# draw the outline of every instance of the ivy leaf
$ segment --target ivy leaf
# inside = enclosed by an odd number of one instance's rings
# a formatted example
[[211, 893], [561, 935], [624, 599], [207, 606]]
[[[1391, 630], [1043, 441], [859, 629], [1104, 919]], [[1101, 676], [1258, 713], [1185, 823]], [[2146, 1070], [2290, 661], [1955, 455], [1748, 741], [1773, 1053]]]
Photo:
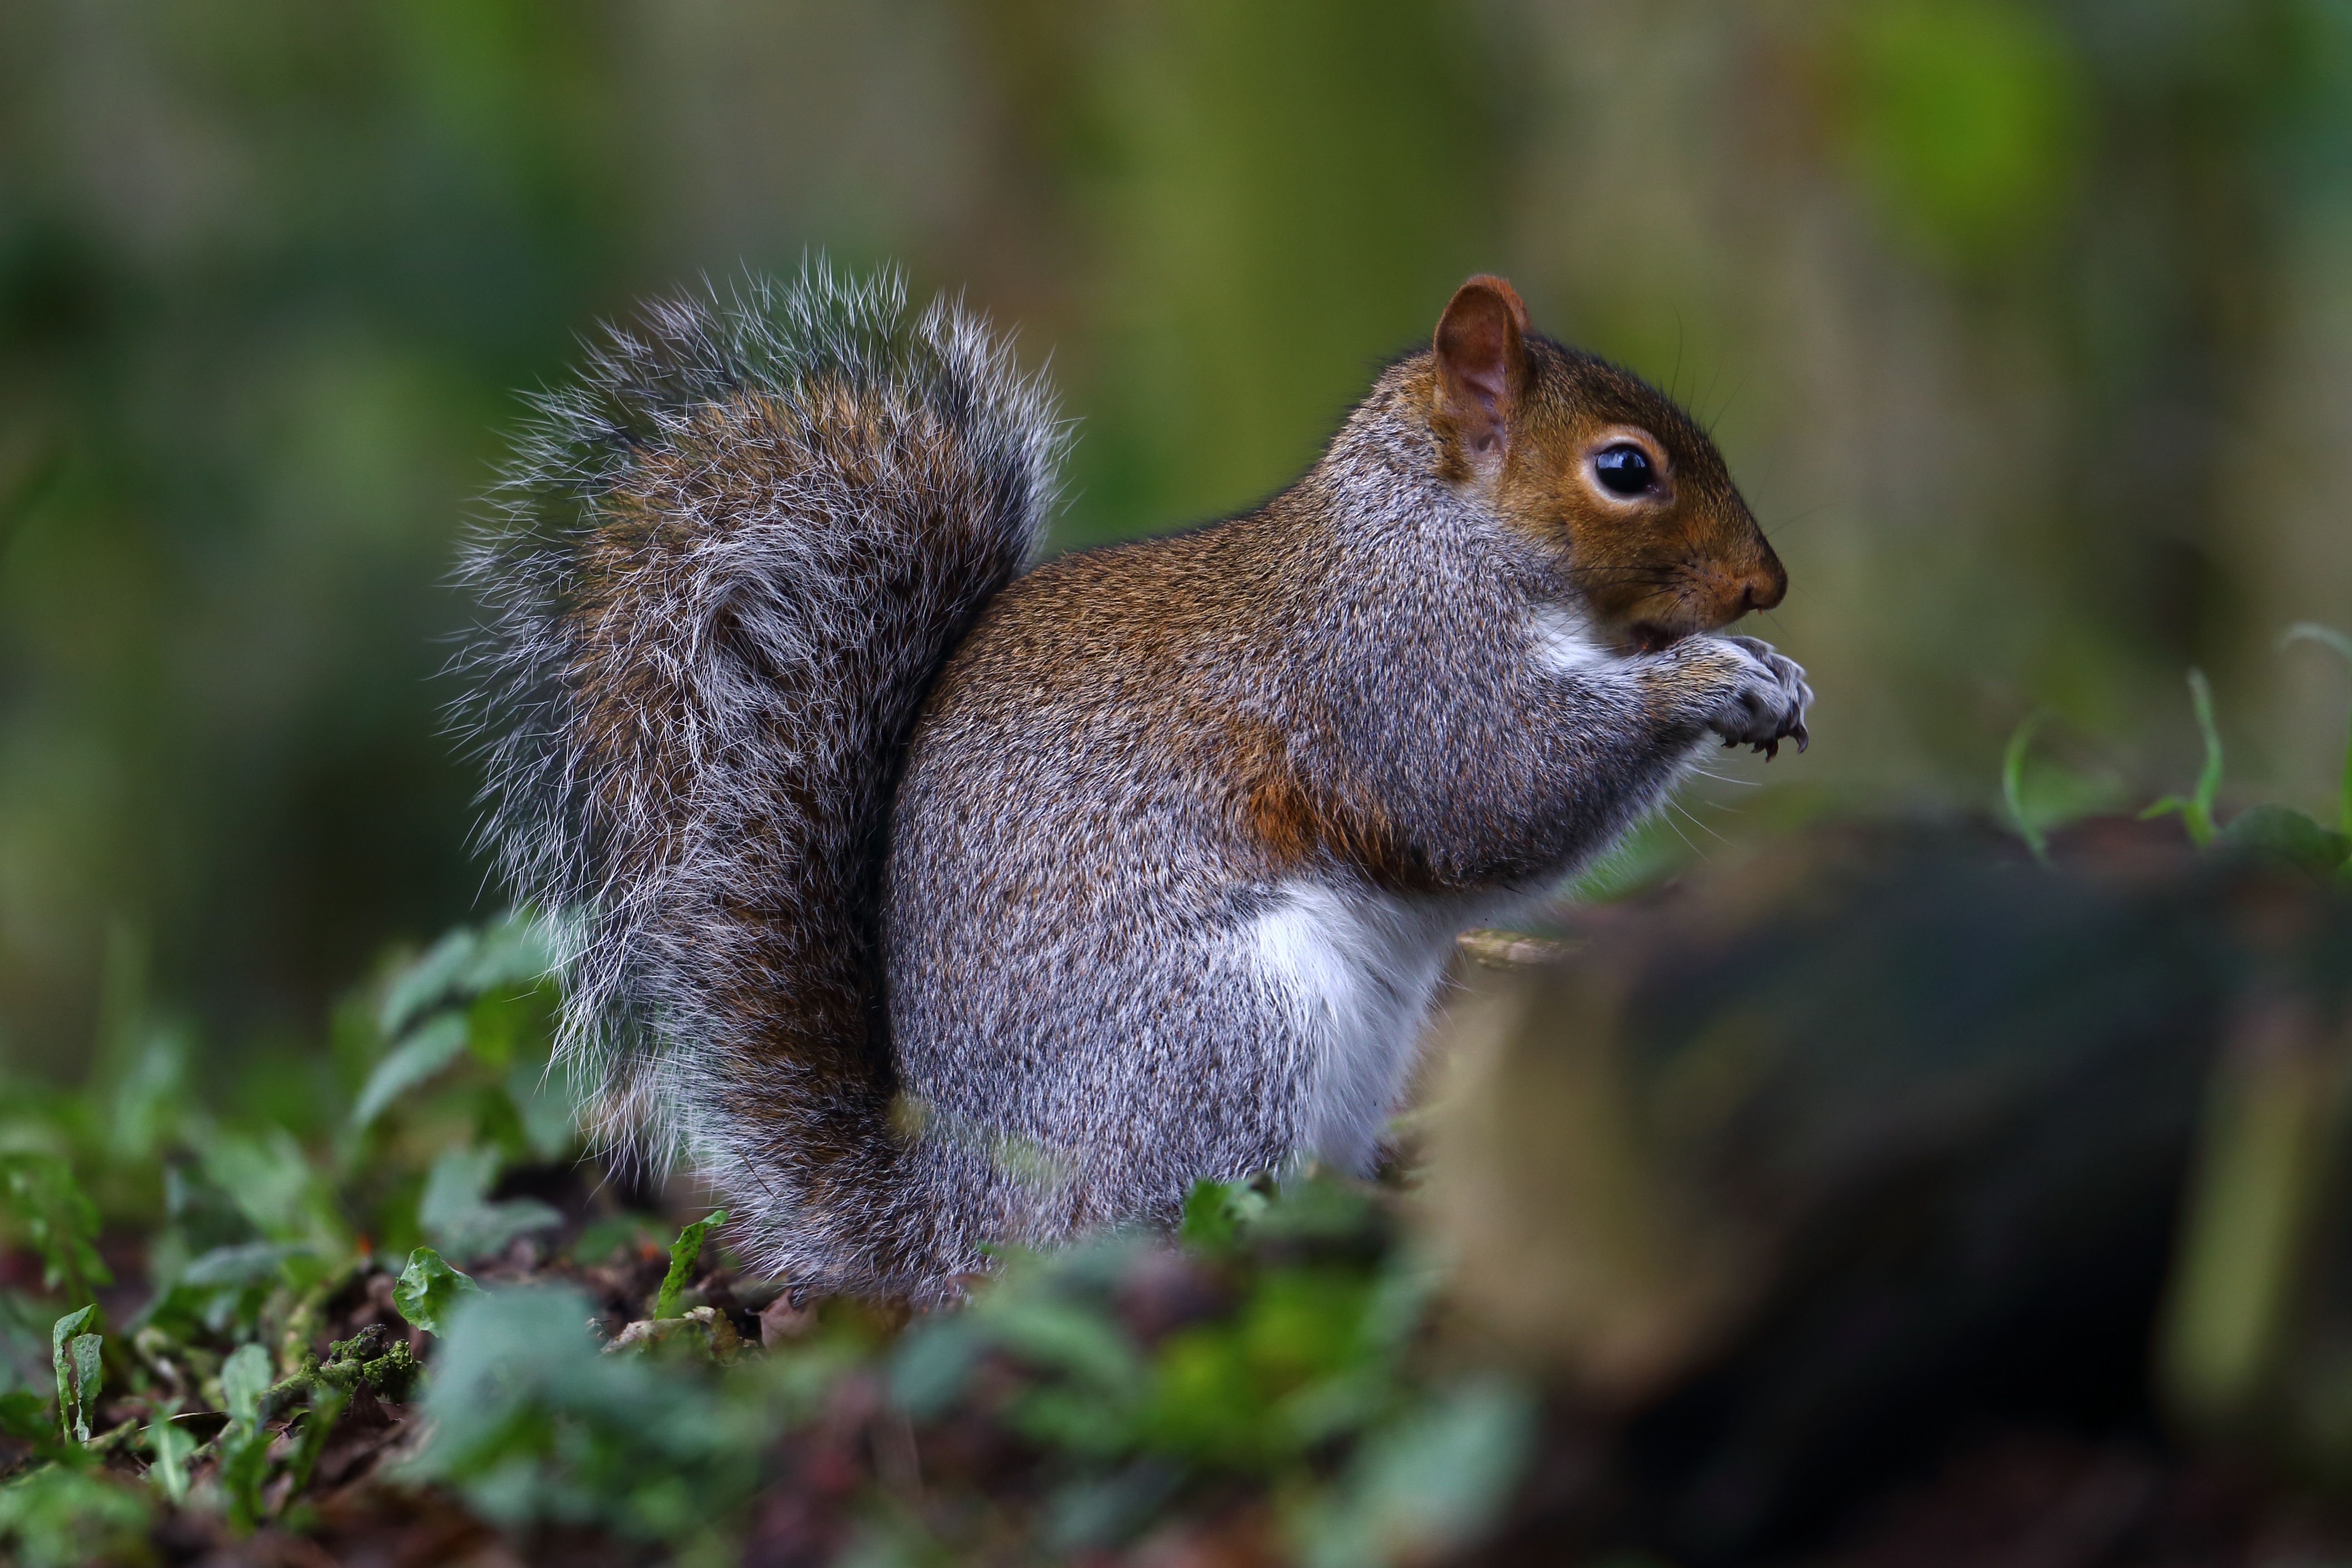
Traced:
[[444, 1333], [451, 1313], [463, 1299], [482, 1293], [479, 1286], [468, 1276], [448, 1266], [433, 1248], [421, 1247], [414, 1250], [394, 1289], [394, 1305], [406, 1321], [436, 1335]]
[[722, 1208], [684, 1227], [671, 1247], [669, 1266], [657, 1293], [651, 1314], [656, 1321], [677, 1316], [679, 1300], [694, 1271], [705, 1238], [712, 1226], [725, 1223], [729, 1214]]

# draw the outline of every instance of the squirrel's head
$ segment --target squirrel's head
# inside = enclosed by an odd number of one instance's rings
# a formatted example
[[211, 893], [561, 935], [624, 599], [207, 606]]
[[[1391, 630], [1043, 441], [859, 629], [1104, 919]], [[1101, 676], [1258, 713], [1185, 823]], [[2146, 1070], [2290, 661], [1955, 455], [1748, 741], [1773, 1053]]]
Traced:
[[1556, 552], [1605, 636], [1648, 651], [1781, 602], [1787, 574], [1733, 483], [1712, 440], [1674, 401], [1626, 371], [1531, 332], [1522, 301], [1506, 280], [1482, 274], [1460, 286], [1433, 336], [1431, 424], [1439, 439], [1443, 477], [1482, 494], [1502, 516]]

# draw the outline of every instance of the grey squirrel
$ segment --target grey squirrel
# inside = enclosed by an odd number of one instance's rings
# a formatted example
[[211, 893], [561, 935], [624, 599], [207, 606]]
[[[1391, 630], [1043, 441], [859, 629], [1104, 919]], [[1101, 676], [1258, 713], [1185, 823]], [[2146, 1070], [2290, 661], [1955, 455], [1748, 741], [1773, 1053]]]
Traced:
[[745, 1253], [802, 1289], [951, 1300], [997, 1242], [1049, 1244], [1110, 1223], [1172, 1221], [1197, 1178], [1241, 1178], [1307, 1155], [1361, 1170], [1400, 1093], [1456, 933], [1538, 899], [1662, 799], [1711, 735], [1768, 750], [1806, 739], [1803, 671], [1758, 640], [1713, 634], [1782, 596], [1787, 578], [1706, 435], [1667, 398], [1623, 370], [1536, 334], [1507, 282], [1475, 276], [1447, 304], [1430, 347], [1389, 365], [1304, 479], [1257, 509], [1195, 531], [1062, 556], [1032, 567], [1066, 438], [1051, 395], [983, 322], [943, 300], [910, 320], [900, 278], [843, 280], [824, 268], [660, 304], [604, 342], [573, 384], [542, 395], [462, 568], [487, 613], [463, 664], [488, 756], [486, 832], [509, 888], [568, 931], [562, 1047], [595, 1087], [605, 1133], [640, 1156], [687, 1159], [722, 1194]]

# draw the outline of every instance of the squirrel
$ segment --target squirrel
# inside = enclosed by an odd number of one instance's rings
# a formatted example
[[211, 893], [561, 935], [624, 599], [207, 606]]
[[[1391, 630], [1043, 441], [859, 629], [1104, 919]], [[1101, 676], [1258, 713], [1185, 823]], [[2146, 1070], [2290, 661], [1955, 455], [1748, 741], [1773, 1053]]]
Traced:
[[1768, 752], [1807, 742], [1803, 670], [1763, 643], [1719, 628], [1782, 600], [1787, 576], [1706, 431], [1636, 375], [1537, 333], [1507, 280], [1473, 276], [1446, 304], [1429, 347], [1389, 364], [1304, 478], [1253, 510], [1192, 531], [1034, 562], [1068, 437], [1051, 393], [986, 322], [944, 298], [910, 318], [900, 275], [845, 279], [817, 262], [789, 284], [761, 279], [651, 306], [636, 329], [612, 328], [573, 383], [539, 395], [460, 567], [485, 609], [461, 665], [488, 761], [484, 835], [511, 890], [561, 931], [562, 1054], [586, 1077], [607, 1146], [658, 1163], [683, 1157], [721, 1194], [744, 1252], [795, 1291], [953, 1301], [1003, 1243], [1048, 1246], [1108, 1225], [1174, 1223], [1197, 1179], [1241, 1179], [1306, 1158], [1368, 1170], [1460, 931], [1534, 904], [1661, 801], [1713, 736]]

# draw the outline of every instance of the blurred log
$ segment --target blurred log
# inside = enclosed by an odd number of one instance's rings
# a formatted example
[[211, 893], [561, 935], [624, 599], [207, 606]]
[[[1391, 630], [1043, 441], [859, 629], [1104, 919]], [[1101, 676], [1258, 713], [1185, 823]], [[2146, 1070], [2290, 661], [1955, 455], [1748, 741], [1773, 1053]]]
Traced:
[[[1458, 1312], [1471, 1328], [1551, 1367], [1606, 1435], [1601, 1475], [1579, 1506], [1628, 1536], [1695, 1563], [1730, 1563], [1802, 1541], [1895, 1469], [1934, 1458], [1971, 1421], [2018, 1419], [2112, 1428], [2152, 1420], [2151, 1365], [2162, 1364], [2168, 1400], [2214, 1431], [2248, 1424], [2317, 1347], [2343, 1346], [2335, 1405], [2352, 1451], [2352, 1296], [2314, 1317], [2315, 1280], [2333, 1277], [2329, 1150], [2343, 1124], [2339, 1037], [2352, 967], [2352, 900], [2308, 877], [2180, 847], [2177, 828], [2108, 822], [2076, 831], [2045, 868], [1991, 832], [1898, 826], [1821, 832], [1639, 905], [1565, 914], [1571, 951], [1488, 942], [1508, 968], [1468, 967], [1444, 1028], [1451, 1065], [1429, 1116], [1431, 1241], [1454, 1261]], [[2177, 1236], [2193, 1170], [2197, 1222]]]

